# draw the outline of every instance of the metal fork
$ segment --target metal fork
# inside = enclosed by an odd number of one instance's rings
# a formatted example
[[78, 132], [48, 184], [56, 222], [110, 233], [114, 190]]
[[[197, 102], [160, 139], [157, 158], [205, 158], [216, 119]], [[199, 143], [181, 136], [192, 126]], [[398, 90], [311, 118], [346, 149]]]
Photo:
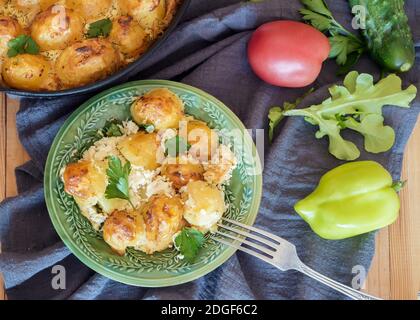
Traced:
[[[212, 239], [223, 244], [247, 253], [264, 261], [276, 267], [282, 271], [293, 270], [297, 270], [318, 281], [355, 300], [382, 300], [378, 298], [351, 288], [327, 277], [315, 271], [304, 264], [299, 258], [296, 251], [296, 247], [291, 243], [282, 238], [260, 229], [240, 223], [231, 219], [223, 218], [223, 223], [218, 222], [219, 230], [214, 233]], [[246, 240], [246, 238], [254, 240], [255, 241]], [[225, 239], [230, 239], [235, 241], [228, 241]], [[228, 222], [231, 226], [227, 225]], [[259, 242], [259, 244], [253, 241]]]

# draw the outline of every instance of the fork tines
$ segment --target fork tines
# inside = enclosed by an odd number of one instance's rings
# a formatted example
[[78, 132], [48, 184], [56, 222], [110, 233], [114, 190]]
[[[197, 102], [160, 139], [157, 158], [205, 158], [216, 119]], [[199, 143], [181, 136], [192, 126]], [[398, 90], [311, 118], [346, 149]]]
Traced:
[[[219, 229], [215, 233], [214, 240], [226, 245], [247, 253], [269, 262], [274, 257], [274, 253], [278, 250], [277, 248], [280, 243], [279, 239], [275, 239], [276, 237], [264, 231], [227, 218], [222, 218], [223, 223], [219, 222], [218, 225]], [[227, 224], [233, 225], [231, 227]]]

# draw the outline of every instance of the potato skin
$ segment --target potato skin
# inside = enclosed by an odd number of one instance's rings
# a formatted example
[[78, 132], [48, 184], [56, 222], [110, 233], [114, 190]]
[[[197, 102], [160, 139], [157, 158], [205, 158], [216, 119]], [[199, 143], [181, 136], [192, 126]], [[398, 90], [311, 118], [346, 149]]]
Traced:
[[109, 41], [104, 39], [87, 39], [75, 43], [64, 50], [58, 58], [56, 64], [56, 69], [57, 75], [60, 80], [63, 87], [68, 88], [77, 87], [89, 84], [102, 79], [115, 72], [118, 68], [120, 64], [120, 56]]
[[83, 38], [84, 24], [84, 20], [71, 9], [67, 9], [61, 5], [54, 5], [37, 15], [30, 28], [32, 37], [40, 47], [41, 51], [65, 49], [67, 47], [72, 43], [82, 39]]
[[191, 181], [203, 180], [204, 170], [202, 164], [187, 162], [189, 161], [177, 158], [174, 163], [164, 164], [161, 170], [162, 175], [166, 176], [172, 183], [173, 187], [178, 190], [189, 183]]
[[136, 21], [130, 16], [120, 16], [118, 19], [114, 20], [111, 32], [109, 36], [109, 40], [128, 58], [133, 58], [143, 53], [147, 50], [149, 43], [149, 38], [147, 34], [137, 21]]
[[219, 139], [218, 135], [216, 131], [209, 128], [206, 123], [198, 120], [192, 120], [187, 123], [187, 141], [191, 146], [189, 153], [191, 155], [195, 158], [201, 161], [205, 161], [210, 160], [212, 155], [214, 154], [217, 149], [219, 143]]
[[70, 8], [90, 22], [97, 20], [103, 19], [104, 15], [108, 12], [112, 4], [112, 0], [66, 0], [66, 7]]
[[29, 0], [11, 0], [10, 5], [14, 7], [19, 13], [19, 17], [18, 20], [23, 27], [29, 27], [36, 15], [41, 11], [41, 7], [39, 1]]
[[155, 35], [160, 23], [162, 22], [165, 17], [166, 13], [166, 0], [120, 0], [120, 7], [124, 15], [132, 15], [140, 24], [145, 30], [149, 31], [154, 35]]
[[75, 163], [71, 163], [66, 166], [63, 173], [64, 190], [69, 194], [81, 199], [85, 199], [100, 196], [104, 193], [107, 185], [106, 178], [102, 171], [99, 168], [95, 167], [93, 163], [89, 161], [80, 161]]
[[52, 67], [49, 61], [42, 56], [38, 55], [25, 54], [21, 54], [14, 57], [5, 59], [2, 69], [2, 74], [4, 82], [10, 87], [23, 90], [34, 91], [51, 91], [57, 89], [57, 82], [52, 71]]
[[142, 233], [144, 233], [144, 224], [141, 215], [136, 212], [129, 213], [125, 211], [114, 211], [107, 219], [104, 224], [103, 229], [103, 235], [104, 241], [110, 245], [112, 249], [120, 255], [124, 255], [126, 248], [132, 246], [133, 248], [136, 244], [138, 236]]
[[169, 197], [165, 195], [155, 195], [146, 203], [141, 212], [145, 223], [146, 237], [145, 241], [139, 245], [139, 249], [149, 254], [157, 251], [161, 251], [167, 248], [171, 245], [174, 235], [183, 227], [183, 205], [179, 196]]
[[178, 128], [180, 121], [182, 121], [184, 114], [184, 109], [182, 101], [176, 95], [166, 88], [161, 88], [150, 91], [135, 101], [131, 107], [131, 114], [135, 122], [139, 124], [150, 124], [154, 125], [155, 129], [159, 130], [171, 128]]
[[125, 138], [117, 145], [119, 150], [126, 159], [133, 165], [140, 166], [147, 170], [154, 170], [158, 168], [159, 164], [157, 160], [158, 148], [160, 144], [159, 139], [157, 134], [155, 133], [148, 134], [144, 132], [140, 132], [136, 134]]
[[221, 219], [225, 210], [224, 193], [216, 187], [210, 185], [203, 181], [190, 181], [186, 188], [186, 192], [182, 195], [188, 199], [185, 202], [185, 210], [184, 217], [191, 225], [204, 232], [211, 230], [215, 227], [217, 222]]
[[16, 20], [10, 17], [4, 16], [0, 16], [0, 60], [6, 56], [7, 55], [8, 47], [8, 42], [13, 39], [22, 34], [24, 34], [24, 30]]

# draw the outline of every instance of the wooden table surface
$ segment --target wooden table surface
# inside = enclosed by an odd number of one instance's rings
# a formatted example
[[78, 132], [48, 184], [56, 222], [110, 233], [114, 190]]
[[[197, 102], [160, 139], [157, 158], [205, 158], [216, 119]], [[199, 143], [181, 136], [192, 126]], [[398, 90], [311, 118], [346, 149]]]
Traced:
[[[401, 194], [402, 207], [399, 219], [391, 226], [380, 231], [377, 236], [375, 257], [367, 279], [365, 291], [385, 299], [416, 299], [420, 290], [420, 156], [420, 122], [419, 120], [416, 129], [411, 138], [406, 151], [403, 169], [402, 180], [408, 179], [407, 184]], [[0, 95], [0, 201], [5, 198], [14, 196], [17, 192], [14, 171], [15, 167], [26, 162], [29, 158], [18, 140], [15, 123], [16, 113], [19, 108], [19, 101]], [[4, 295], [1, 284], [2, 280], [0, 274], [0, 300]]]

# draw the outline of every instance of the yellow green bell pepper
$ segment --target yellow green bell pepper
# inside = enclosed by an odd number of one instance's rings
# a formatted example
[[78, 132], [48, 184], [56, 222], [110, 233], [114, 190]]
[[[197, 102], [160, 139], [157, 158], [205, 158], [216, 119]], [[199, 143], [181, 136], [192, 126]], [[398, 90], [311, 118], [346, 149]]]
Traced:
[[388, 171], [375, 161], [359, 161], [344, 164], [330, 171], [323, 176], [314, 192], [304, 199], [295, 204], [295, 211], [308, 223], [315, 233], [323, 238], [333, 240], [342, 239], [358, 235], [384, 227], [391, 224], [397, 219], [400, 207], [399, 198], [391, 176]]

